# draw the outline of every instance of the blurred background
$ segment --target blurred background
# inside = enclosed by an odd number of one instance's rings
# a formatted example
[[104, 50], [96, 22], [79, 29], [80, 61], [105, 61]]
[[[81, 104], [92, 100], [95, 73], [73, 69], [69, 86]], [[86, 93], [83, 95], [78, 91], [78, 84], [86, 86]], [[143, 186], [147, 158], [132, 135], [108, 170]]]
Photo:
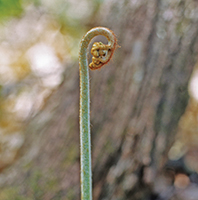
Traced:
[[[152, 0], [148, 1], [142, 0], [91, 0], [0, 0], [0, 178], [0, 200], [75, 200], [80, 199], [79, 128], [79, 88], [78, 55], [80, 41], [85, 33], [90, 29], [97, 26], [103, 26], [113, 30], [117, 37], [119, 45], [111, 62], [100, 70], [90, 71], [91, 91], [91, 126], [93, 169], [93, 199], [108, 200], [198, 200], [198, 65], [197, 61], [198, 49], [198, 2], [193, 0]], [[94, 41], [108, 42], [101, 36], [97, 36]]]

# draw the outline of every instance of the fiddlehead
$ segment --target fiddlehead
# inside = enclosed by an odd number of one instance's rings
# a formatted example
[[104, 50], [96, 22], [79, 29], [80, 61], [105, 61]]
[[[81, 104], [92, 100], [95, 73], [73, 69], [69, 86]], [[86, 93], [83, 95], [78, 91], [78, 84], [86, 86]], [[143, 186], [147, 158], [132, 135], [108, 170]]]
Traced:
[[83, 60], [87, 59], [87, 53], [84, 52], [87, 51], [88, 45], [93, 37], [97, 36], [98, 35], [102, 35], [106, 37], [108, 41], [108, 44], [106, 45], [101, 42], [95, 42], [92, 47], [91, 52], [92, 56], [92, 61], [89, 65], [89, 68], [92, 70], [98, 69], [109, 62], [112, 56], [117, 45], [117, 40], [115, 34], [110, 30], [106, 28], [102, 27], [98, 27], [91, 29], [84, 37], [81, 42], [81, 47], [79, 59], [80, 61], [82, 57]]
[[[100, 27], [96, 27], [87, 32], [87, 33], [83, 38], [81, 42], [79, 56], [80, 83], [80, 142], [81, 150], [80, 149], [81, 156], [81, 200], [92, 200], [92, 185], [91, 164], [91, 148], [90, 125], [90, 105], [89, 82], [89, 68], [93, 70], [101, 68], [105, 64], [109, 62], [111, 58], [116, 47], [117, 42], [114, 33], [110, 30], [106, 28]], [[101, 42], [97, 43], [94, 43], [90, 54], [94, 55], [88, 69], [87, 49], [90, 42], [96, 35], [102, 35], [106, 37], [108, 41], [107, 45], [102, 44]]]
[[93, 55], [92, 59], [92, 63], [89, 64], [89, 68], [92, 70], [95, 70], [100, 68], [104, 65], [110, 61], [112, 54], [112, 49], [110, 45], [105, 45], [101, 42], [95, 42], [92, 47], [91, 52], [92, 56]]

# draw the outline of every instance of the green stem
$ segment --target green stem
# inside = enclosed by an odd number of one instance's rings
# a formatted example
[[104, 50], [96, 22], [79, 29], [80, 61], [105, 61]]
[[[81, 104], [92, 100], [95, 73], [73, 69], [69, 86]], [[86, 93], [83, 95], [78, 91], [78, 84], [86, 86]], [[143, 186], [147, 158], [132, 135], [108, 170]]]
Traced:
[[89, 72], [88, 65], [87, 52], [88, 46], [93, 37], [98, 36], [96, 35], [101, 35], [105, 36], [108, 40], [108, 44], [111, 48], [112, 55], [114, 51], [116, 46], [116, 38], [112, 31], [106, 28], [101, 27], [97, 27], [92, 29], [83, 37], [83, 38], [81, 42], [79, 55], [80, 75], [80, 141], [81, 151], [80, 149], [81, 157], [81, 199], [84, 200], [91, 200], [92, 198], [92, 183], [91, 160], [91, 147], [90, 124], [90, 102], [89, 81]]

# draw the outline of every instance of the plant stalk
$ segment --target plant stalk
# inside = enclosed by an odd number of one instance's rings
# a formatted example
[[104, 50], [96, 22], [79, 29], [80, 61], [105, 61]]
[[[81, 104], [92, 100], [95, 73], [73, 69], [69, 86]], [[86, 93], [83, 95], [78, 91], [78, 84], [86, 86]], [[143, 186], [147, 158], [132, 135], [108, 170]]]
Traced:
[[93, 38], [94, 37], [98, 35], [102, 35], [106, 37], [111, 50], [112, 55], [114, 51], [117, 43], [116, 42], [116, 38], [112, 31], [106, 28], [100, 27], [96, 27], [87, 32], [85, 36], [83, 38], [80, 45], [79, 59], [80, 81], [80, 153], [81, 157], [80, 161], [81, 165], [81, 199], [84, 200], [91, 200], [92, 198], [92, 183], [91, 160], [91, 147], [90, 124], [90, 98], [89, 73], [89, 69], [88, 65], [87, 52], [88, 46], [90, 42]]

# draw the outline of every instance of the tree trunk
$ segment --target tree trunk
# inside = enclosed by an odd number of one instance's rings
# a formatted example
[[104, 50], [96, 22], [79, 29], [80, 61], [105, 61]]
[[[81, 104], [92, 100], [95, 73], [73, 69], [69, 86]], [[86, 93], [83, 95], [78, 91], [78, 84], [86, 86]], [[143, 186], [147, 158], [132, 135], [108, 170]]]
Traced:
[[[102, 4], [98, 11], [87, 25], [89, 28], [93, 25], [105, 26], [113, 30], [118, 38], [118, 43], [121, 47], [117, 49], [112, 62], [100, 70], [91, 71], [91, 125], [93, 172], [93, 191], [94, 199], [122, 200], [129, 199], [137, 200], [153, 198], [160, 193], [159, 185], [162, 178], [166, 179], [162, 176], [163, 167], [167, 160], [168, 152], [174, 140], [179, 120], [185, 110], [188, 100], [188, 82], [195, 64], [198, 51], [198, 19], [197, 15], [198, 3], [194, 1], [175, 1], [157, 0], [145, 1], [141, 0], [123, 1], [116, 0]], [[79, 81], [78, 64], [76, 63], [72, 66], [67, 66], [65, 73], [65, 81], [60, 87], [49, 99], [44, 109], [27, 125], [26, 134], [26, 142], [20, 153], [19, 158], [13, 166], [2, 174], [3, 193], [10, 191], [17, 196], [33, 199], [80, 199], [79, 162], [79, 128], [78, 124], [79, 92]]]

